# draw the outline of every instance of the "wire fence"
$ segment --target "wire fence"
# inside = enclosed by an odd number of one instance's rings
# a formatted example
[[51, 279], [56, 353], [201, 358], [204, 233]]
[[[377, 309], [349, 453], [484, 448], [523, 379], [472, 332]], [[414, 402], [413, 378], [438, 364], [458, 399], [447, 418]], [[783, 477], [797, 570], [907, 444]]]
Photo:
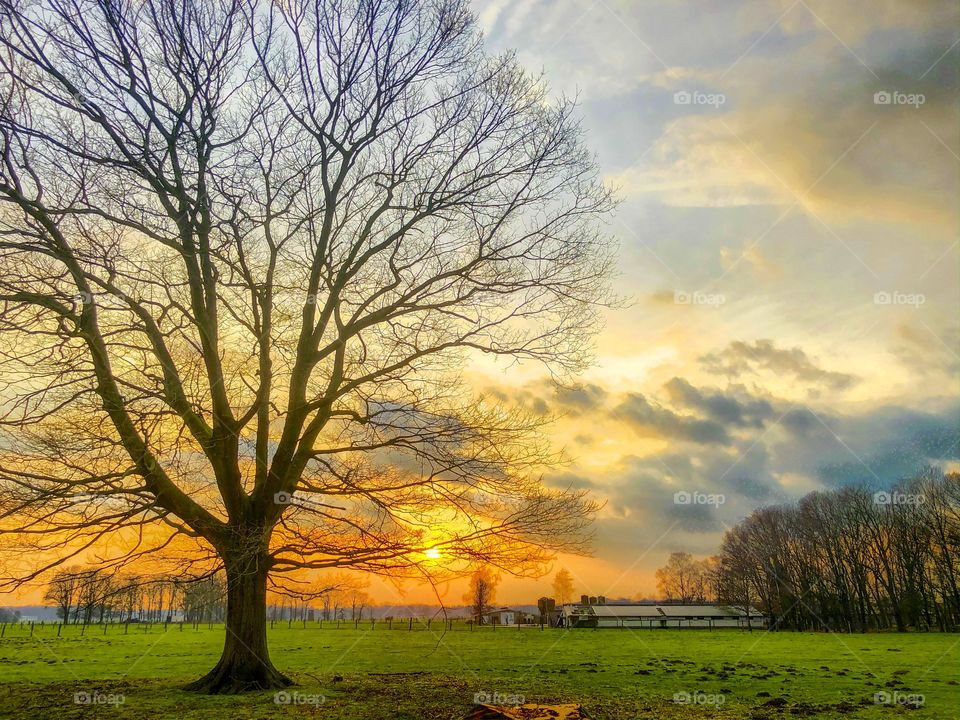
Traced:
[[[480, 624], [465, 619], [447, 619], [442, 618], [406, 618], [351, 620], [347, 619], [335, 620], [295, 620], [289, 619], [268, 621], [268, 627], [272, 629], [310, 629], [320, 631], [355, 630], [386, 632], [502, 632], [522, 630], [538, 630], [551, 629], [548, 625], [537, 623], [499, 624]], [[32, 637], [78, 637], [103, 635], [107, 636], [175, 632], [224, 631], [224, 623], [196, 622], [181, 620], [172, 620], [165, 622], [134, 622], [66, 623], [59, 621], [24, 621], [0, 624], [0, 639]]]

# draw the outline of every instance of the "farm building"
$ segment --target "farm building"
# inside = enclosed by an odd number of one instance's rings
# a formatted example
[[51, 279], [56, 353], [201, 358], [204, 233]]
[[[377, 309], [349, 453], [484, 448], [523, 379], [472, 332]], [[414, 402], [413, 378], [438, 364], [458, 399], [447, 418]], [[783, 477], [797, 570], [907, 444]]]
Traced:
[[492, 609], [483, 613], [481, 624], [486, 625], [500, 625], [533, 624], [539, 622], [539, 617], [535, 614], [521, 610], [517, 610], [506, 607]]
[[561, 624], [566, 627], [623, 628], [744, 628], [762, 629], [766, 627], [767, 619], [755, 609], [729, 605], [630, 603], [584, 603], [564, 605], [561, 612]]

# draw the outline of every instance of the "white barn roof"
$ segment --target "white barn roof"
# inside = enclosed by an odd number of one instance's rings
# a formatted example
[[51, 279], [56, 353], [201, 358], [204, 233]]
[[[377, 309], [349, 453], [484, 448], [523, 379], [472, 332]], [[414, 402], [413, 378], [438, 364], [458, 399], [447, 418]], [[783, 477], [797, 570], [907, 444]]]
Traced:
[[[672, 605], [630, 604], [586, 605], [573, 604], [564, 606], [564, 610], [569, 612], [595, 616], [601, 618], [747, 618], [747, 611], [742, 607], [722, 605]], [[750, 617], [758, 617], [762, 614], [755, 609], [750, 609]]]
[[662, 605], [657, 607], [665, 617], [719, 617], [746, 616], [745, 612], [739, 609], [728, 606], [714, 605]]
[[645, 605], [596, 605], [589, 606], [589, 610], [595, 615], [599, 617], [648, 617], [653, 618], [662, 617], [662, 615], [658, 610], [657, 606]]

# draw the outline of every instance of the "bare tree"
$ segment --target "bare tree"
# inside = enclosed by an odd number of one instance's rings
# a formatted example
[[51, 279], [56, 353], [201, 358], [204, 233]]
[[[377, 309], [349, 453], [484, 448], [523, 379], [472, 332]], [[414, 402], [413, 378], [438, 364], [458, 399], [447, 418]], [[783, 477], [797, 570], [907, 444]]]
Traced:
[[952, 630], [960, 621], [960, 602], [956, 590], [955, 561], [960, 545], [960, 476], [929, 468], [916, 477], [896, 484], [889, 492], [857, 487], [811, 493], [794, 504], [759, 509], [725, 534], [716, 583], [724, 601], [743, 603], [754, 600], [780, 627], [796, 629], [861, 630], [895, 628], [900, 631], [916, 628]]
[[350, 619], [356, 621], [362, 620], [364, 612], [370, 602], [370, 597], [368, 593], [359, 589], [352, 589], [347, 596], [350, 606]]
[[658, 569], [655, 574], [659, 591], [663, 599], [670, 601], [678, 600], [682, 602], [704, 602], [706, 580], [704, 567], [701, 562], [694, 560], [690, 554], [685, 552], [674, 552], [669, 556], [667, 564], [663, 567]]
[[47, 587], [44, 597], [44, 601], [52, 603], [56, 606], [58, 615], [65, 623], [69, 623], [70, 615], [78, 594], [78, 582], [75, 570], [62, 570], [53, 575]]
[[463, 598], [470, 608], [472, 618], [475, 623], [482, 624], [484, 614], [491, 610], [496, 599], [496, 590], [501, 578], [489, 568], [483, 567], [474, 571], [470, 576], [469, 587]]
[[573, 575], [567, 569], [561, 568], [555, 575], [552, 584], [553, 592], [558, 604], [562, 606], [573, 599], [575, 595]]
[[[205, 577], [222, 565], [227, 578], [226, 642], [217, 667], [190, 687], [214, 693], [285, 686], [291, 682], [270, 663], [266, 635], [266, 592], [307, 571], [341, 567], [419, 577], [432, 571], [425, 549], [442, 550], [446, 565], [487, 561], [519, 574], [538, 574], [557, 550], [580, 551], [594, 505], [581, 493], [546, 490], [538, 472], [552, 457], [535, 438], [542, 420], [470, 393], [462, 369], [475, 357], [538, 362], [560, 377], [586, 365], [597, 304], [605, 301], [611, 251], [596, 221], [611, 206], [566, 100], [551, 102], [541, 78], [524, 73], [511, 56], [488, 57], [464, 2], [200, 0], [182, 4], [151, 0], [0, 0], [0, 327], [3, 331], [0, 499], [6, 548], [49, 559], [8, 581], [27, 582], [79, 552], [97, 548], [105, 567], [148, 556], [181, 565], [167, 572]], [[145, 525], [145, 531], [117, 536], [119, 528]]]
[[203, 622], [222, 622], [224, 615], [224, 601], [226, 594], [226, 587], [223, 576], [216, 574], [202, 580], [186, 584], [181, 595], [184, 620], [195, 624]]

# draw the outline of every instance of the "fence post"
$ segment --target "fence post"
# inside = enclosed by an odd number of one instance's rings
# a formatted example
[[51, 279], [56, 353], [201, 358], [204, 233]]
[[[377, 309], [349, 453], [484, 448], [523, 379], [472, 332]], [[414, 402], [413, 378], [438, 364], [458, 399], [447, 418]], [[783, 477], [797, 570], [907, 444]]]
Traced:
[[412, 631], [413, 617], [412, 619], [412, 615], [409, 620], [409, 624], [408, 631]]
[[60, 623], [59, 625], [58, 623], [57, 636], [58, 637], [60, 637], [63, 624], [64, 623]]

